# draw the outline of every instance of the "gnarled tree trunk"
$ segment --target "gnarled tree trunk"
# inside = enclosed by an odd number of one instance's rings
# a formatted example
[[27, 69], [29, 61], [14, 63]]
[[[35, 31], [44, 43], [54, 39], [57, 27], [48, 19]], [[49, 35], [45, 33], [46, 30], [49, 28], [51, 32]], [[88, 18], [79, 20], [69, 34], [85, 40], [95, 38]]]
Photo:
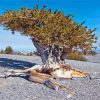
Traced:
[[39, 54], [40, 52], [40, 55], [42, 62], [44, 66], [47, 66], [51, 68], [59, 68], [60, 66], [59, 62], [57, 61], [55, 60], [57, 60], [55, 56], [54, 58], [54, 54], [53, 56], [51, 51], [50, 53], [50, 48], [47, 47], [49, 46], [47, 46], [46, 50], [48, 48], [48, 53], [47, 55], [47, 52], [44, 48], [44, 47], [39, 44], [39, 40], [38, 42], [35, 38], [32, 38], [32, 41], [38, 52]]
[[[39, 43], [39, 41], [34, 38], [32, 38], [32, 41], [38, 52], [39, 53], [40, 53], [41, 58], [43, 65], [48, 65], [49, 67], [53, 67], [54, 66], [55, 67], [60, 66], [58, 65], [62, 63], [65, 64], [66, 55], [68, 55], [66, 53], [68, 52], [63, 51], [66, 49], [64, 48], [64, 46], [62, 50], [59, 46], [55, 45], [45, 47]], [[67, 50], [68, 48], [66, 50], [68, 51], [70, 50]]]
[[40, 45], [39, 45], [38, 41], [34, 38], [32, 38], [32, 41], [37, 50], [40, 54], [42, 61], [43, 64], [45, 65], [47, 61], [48, 58], [44, 52], [44, 47], [43, 47]]

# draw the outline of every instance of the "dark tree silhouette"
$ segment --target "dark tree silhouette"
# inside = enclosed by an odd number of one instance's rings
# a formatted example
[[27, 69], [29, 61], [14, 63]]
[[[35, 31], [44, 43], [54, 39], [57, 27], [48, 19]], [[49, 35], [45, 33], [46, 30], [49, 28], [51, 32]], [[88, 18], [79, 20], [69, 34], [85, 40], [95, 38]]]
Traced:
[[5, 52], [7, 54], [13, 54], [13, 48], [12, 50], [11, 46], [7, 46], [9, 47], [6, 47]]

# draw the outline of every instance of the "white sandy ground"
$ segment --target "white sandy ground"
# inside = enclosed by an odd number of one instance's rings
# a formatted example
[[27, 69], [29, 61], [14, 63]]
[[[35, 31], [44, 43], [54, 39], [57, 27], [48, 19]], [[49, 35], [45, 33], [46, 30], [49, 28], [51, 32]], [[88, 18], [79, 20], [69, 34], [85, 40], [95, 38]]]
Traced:
[[[59, 90], [58, 92], [51, 89], [41, 84], [38, 84], [30, 82], [23, 78], [19, 77], [10, 77], [6, 79], [2, 78], [0, 78], [0, 100], [100, 100], [100, 74], [92, 75], [91, 74], [92, 79], [91, 80], [88, 78], [77, 78], [70, 80], [56, 80], [59, 82], [64, 85], [69, 87], [71, 89], [77, 93], [69, 99], [67, 98], [68, 94], [68, 91], [63, 90]], [[23, 69], [24, 68], [28, 68], [34, 65], [34, 63], [41, 64], [41, 61], [39, 57], [32, 56], [25, 56], [7, 55], [1, 55], [0, 53], [0, 74], [4, 74], [4, 70], [11, 69], [19, 68]], [[72, 65], [72, 66], [81, 70], [93, 73], [96, 72], [100, 72], [100, 54], [99, 57], [91, 58], [87, 57], [89, 62], [85, 62], [72, 60], [67, 60], [66, 62]]]

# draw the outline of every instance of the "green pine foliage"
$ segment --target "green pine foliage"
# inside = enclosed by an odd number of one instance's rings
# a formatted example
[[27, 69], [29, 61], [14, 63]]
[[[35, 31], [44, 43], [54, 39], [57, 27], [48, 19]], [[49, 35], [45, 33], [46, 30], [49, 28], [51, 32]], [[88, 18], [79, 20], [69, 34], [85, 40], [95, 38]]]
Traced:
[[2, 15], [0, 17], [0, 23], [4, 26], [9, 30], [10, 29], [14, 35], [15, 30], [21, 33], [21, 35], [24, 35], [29, 36], [38, 40], [41, 45], [46, 46], [49, 44], [53, 45], [55, 44], [61, 46], [66, 45], [72, 48], [78, 47], [78, 48], [86, 50], [90, 50], [92, 47], [92, 45], [95, 41], [96, 43], [96, 36], [92, 33], [97, 29], [90, 30], [92, 29], [88, 29], [88, 27], [82, 25], [86, 22], [84, 21], [81, 23], [79, 23], [75, 22], [71, 15], [64, 15], [64, 13], [60, 11], [51, 12], [53, 11], [50, 9], [45, 9], [46, 6], [43, 6], [43, 8], [39, 9], [38, 5], [36, 5], [35, 4], [34, 9], [24, 8], [19, 9], [21, 10], [15, 11], [7, 11]]

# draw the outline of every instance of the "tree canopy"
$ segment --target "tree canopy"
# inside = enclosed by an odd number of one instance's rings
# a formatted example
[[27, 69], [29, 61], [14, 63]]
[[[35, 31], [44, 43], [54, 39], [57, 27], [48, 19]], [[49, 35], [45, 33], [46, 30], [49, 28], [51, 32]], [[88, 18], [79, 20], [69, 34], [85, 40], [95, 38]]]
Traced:
[[7, 46], [9, 47], [6, 47], [5, 52], [7, 54], [13, 54], [13, 50], [11, 46]]
[[82, 25], [86, 22], [84, 21], [81, 23], [79, 23], [75, 22], [71, 15], [66, 15], [61, 11], [51, 11], [51, 9], [45, 9], [46, 6], [43, 6], [43, 8], [39, 9], [37, 4], [33, 9], [25, 8], [21, 8], [20, 10], [16, 11], [7, 11], [2, 15], [0, 17], [0, 23], [4, 26], [9, 30], [10, 29], [14, 34], [14, 31], [18, 31], [19, 32], [23, 35], [29, 36], [38, 40], [40, 44], [44, 46], [49, 44], [54, 45], [52, 44], [60, 45], [58, 46], [66, 45], [73, 48], [73, 47], [77, 47], [81, 49], [85, 49], [88, 50], [92, 48], [92, 43], [96, 42], [96, 38], [95, 34], [91, 34], [97, 29], [90, 30], [92, 29], [88, 29], [88, 27]]

